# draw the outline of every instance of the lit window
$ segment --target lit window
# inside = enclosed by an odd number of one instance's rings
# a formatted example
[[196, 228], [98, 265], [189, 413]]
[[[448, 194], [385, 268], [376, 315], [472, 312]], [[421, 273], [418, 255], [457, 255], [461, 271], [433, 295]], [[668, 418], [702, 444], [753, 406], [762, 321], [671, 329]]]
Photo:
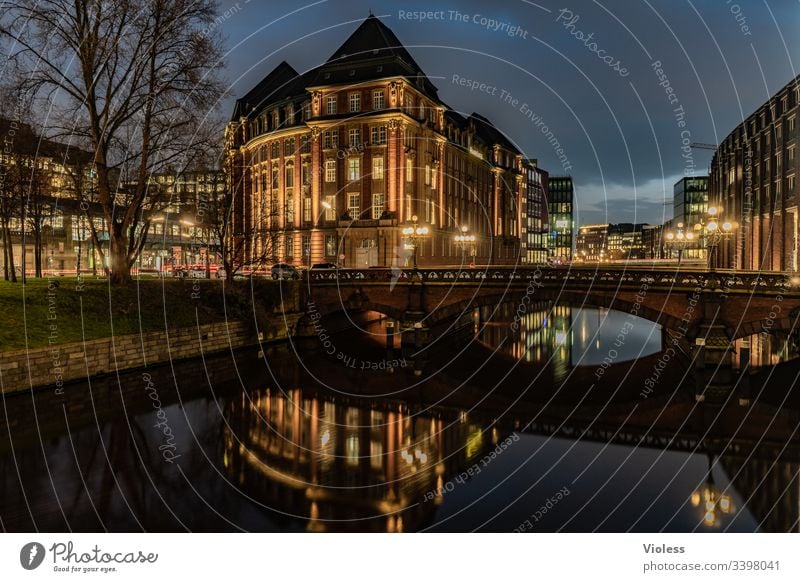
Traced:
[[413, 162], [411, 158], [406, 158], [406, 182], [413, 182], [413, 178], [414, 172]]
[[372, 176], [373, 180], [380, 180], [384, 179], [384, 159], [381, 155], [372, 159]]
[[336, 160], [326, 160], [325, 165], [325, 182], [331, 183], [336, 181]]
[[384, 211], [384, 193], [373, 193], [372, 212], [372, 219], [379, 219], [382, 215]]
[[360, 179], [360, 158], [350, 158], [348, 161], [348, 180], [353, 181]]
[[335, 235], [326, 235], [325, 240], [325, 254], [329, 257], [336, 256], [337, 252], [336, 237]]
[[333, 115], [337, 113], [337, 98], [335, 95], [327, 96], [327, 111], [326, 111], [328, 115]]
[[311, 216], [312, 212], [312, 201], [311, 197], [303, 197], [303, 222], [311, 222], [312, 218]]
[[360, 193], [348, 193], [348, 206], [347, 210], [351, 218], [355, 220], [360, 217]]
[[431, 181], [431, 168], [429, 164], [426, 164], [425, 169], [425, 183], [426, 185], [430, 185]]
[[336, 195], [328, 195], [324, 198], [327, 204], [325, 210], [325, 216], [326, 220], [331, 221], [336, 219]]

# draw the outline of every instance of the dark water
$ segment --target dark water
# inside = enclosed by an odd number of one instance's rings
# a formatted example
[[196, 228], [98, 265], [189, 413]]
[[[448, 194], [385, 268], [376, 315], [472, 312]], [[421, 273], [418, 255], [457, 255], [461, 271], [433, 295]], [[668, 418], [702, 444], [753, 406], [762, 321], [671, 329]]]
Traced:
[[[383, 322], [364, 324], [367, 334], [352, 329], [332, 334], [334, 353], [314, 341], [268, 349], [262, 358], [253, 350], [116, 377], [71, 386], [65, 399], [46, 391], [5, 398], [0, 444], [0, 524], [5, 531], [240, 531], [798, 531], [800, 450], [792, 379], [798, 372], [793, 361], [769, 369], [769, 376], [753, 376], [758, 390], [749, 408], [695, 401], [693, 393], [680, 388], [687, 363], [677, 358], [654, 393], [638, 399], [639, 387], [662, 350], [663, 332], [658, 326], [614, 312], [545, 305], [526, 314], [512, 330], [513, 307], [471, 314], [471, 329], [435, 342], [422, 354], [397, 347], [387, 356]], [[597, 370], [614, 347], [618, 355], [598, 379]], [[632, 321], [622, 345], [613, 344], [627, 321]], [[392, 374], [376, 365], [387, 358], [396, 364]], [[341, 322], [329, 321], [329, 329], [342, 329]]]

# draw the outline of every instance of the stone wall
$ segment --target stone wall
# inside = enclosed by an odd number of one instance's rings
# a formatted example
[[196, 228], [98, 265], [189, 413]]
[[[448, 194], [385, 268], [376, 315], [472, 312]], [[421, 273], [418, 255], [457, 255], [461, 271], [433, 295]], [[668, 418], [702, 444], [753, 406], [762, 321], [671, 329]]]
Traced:
[[[57, 394], [61, 392], [65, 383], [107, 373], [137, 368], [165, 362], [190, 358], [254, 344], [256, 340], [249, 326], [243, 322], [231, 321], [165, 331], [128, 335], [60, 345], [51, 347], [0, 353], [0, 389], [5, 393], [20, 391], [39, 386], [53, 386]], [[282, 339], [279, 333], [272, 333], [270, 339]]]

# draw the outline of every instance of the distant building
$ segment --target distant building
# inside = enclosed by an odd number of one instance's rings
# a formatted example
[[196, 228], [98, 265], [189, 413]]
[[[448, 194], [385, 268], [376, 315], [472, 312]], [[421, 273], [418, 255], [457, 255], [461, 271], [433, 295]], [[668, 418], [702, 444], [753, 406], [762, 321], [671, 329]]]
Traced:
[[607, 255], [610, 260], [633, 259], [644, 259], [644, 248], [642, 242], [642, 228], [647, 224], [621, 223], [609, 225], [608, 232], [608, 242]]
[[683, 259], [706, 259], [705, 239], [694, 226], [704, 224], [707, 219], [709, 176], [698, 176], [696, 177], [685, 177], [674, 184], [674, 213], [670, 225], [666, 230], [676, 235], [681, 231], [685, 234], [691, 232], [693, 236], [691, 241], [683, 242], [682, 255]]
[[644, 225], [641, 230], [642, 244], [642, 248], [645, 259], [660, 259], [665, 258], [662, 240], [664, 229], [663, 225]]
[[575, 259], [582, 261], [603, 261], [608, 259], [608, 236], [609, 224], [601, 224], [597, 225], [584, 225], [580, 227], [577, 238], [576, 245], [576, 252]]
[[552, 257], [569, 261], [573, 260], [574, 208], [574, 190], [573, 181], [570, 176], [551, 176], [548, 181], [548, 208], [549, 220], [548, 249]]
[[158, 190], [161, 198], [167, 203], [163, 211], [153, 217], [147, 239], [142, 249], [138, 265], [145, 269], [160, 269], [166, 266], [174, 266], [205, 263], [207, 253], [210, 263], [217, 263], [219, 242], [214, 233], [211, 213], [226, 190], [226, 176], [221, 170], [206, 170], [154, 174], [150, 180], [150, 188]]
[[800, 195], [797, 177], [800, 173], [800, 158], [797, 154], [800, 132], [797, 121], [800, 101], [800, 75], [781, 89], [732, 131], [719, 145], [711, 163], [709, 200], [712, 205], [721, 207], [723, 220], [737, 224], [734, 234], [721, 243], [716, 261], [719, 266], [755, 270], [798, 271], [798, 202]]
[[542, 264], [547, 260], [548, 254], [547, 242], [548, 222], [548, 184], [549, 180], [547, 172], [537, 167], [537, 160], [528, 160], [525, 177], [527, 195], [524, 202], [522, 227], [523, 231], [522, 240], [522, 253], [521, 262], [531, 264]]
[[643, 229], [651, 225], [628, 223], [620, 223], [616, 224], [586, 225], [580, 227], [576, 247], [576, 259], [584, 261], [600, 261], [647, 258], [643, 241]]

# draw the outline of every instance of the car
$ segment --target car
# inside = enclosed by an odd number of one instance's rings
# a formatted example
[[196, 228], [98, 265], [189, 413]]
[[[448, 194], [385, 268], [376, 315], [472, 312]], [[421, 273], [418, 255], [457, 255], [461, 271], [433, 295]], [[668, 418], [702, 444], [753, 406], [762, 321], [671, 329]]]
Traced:
[[299, 271], [292, 265], [285, 263], [277, 263], [271, 267], [271, 274], [273, 279], [299, 279], [300, 277]]
[[340, 268], [334, 263], [326, 262], [324, 263], [319, 263], [312, 265], [311, 269], [314, 270], [323, 270], [336, 269]]

